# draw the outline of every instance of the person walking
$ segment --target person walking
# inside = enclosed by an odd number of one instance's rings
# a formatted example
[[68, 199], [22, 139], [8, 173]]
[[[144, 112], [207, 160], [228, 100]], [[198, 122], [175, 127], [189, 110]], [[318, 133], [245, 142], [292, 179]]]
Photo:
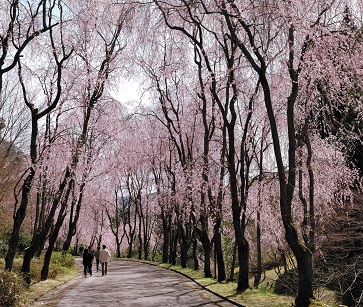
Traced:
[[106, 245], [102, 245], [102, 250], [100, 252], [99, 261], [101, 262], [102, 276], [107, 275], [107, 269], [108, 261], [111, 261], [111, 257], [110, 253], [106, 247]]
[[83, 257], [84, 273], [84, 277], [87, 277], [87, 270], [89, 273], [91, 277], [92, 275], [92, 266], [93, 256], [91, 252], [90, 252], [88, 248], [85, 248], [83, 252]]
[[95, 252], [96, 266], [97, 272], [99, 271], [99, 267], [100, 259], [99, 261], [100, 253], [100, 246], [97, 246], [97, 250]]

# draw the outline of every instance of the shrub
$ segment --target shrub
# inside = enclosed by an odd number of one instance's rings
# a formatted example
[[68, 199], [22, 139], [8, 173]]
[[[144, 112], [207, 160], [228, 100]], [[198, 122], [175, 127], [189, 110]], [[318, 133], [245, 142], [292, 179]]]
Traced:
[[32, 239], [32, 237], [30, 233], [25, 232], [21, 232], [19, 238], [19, 242], [17, 248], [18, 248], [18, 252], [20, 253], [24, 252], [25, 249], [30, 246]]
[[7, 307], [14, 306], [16, 301], [24, 290], [24, 286], [22, 277], [12, 272], [6, 271], [1, 271], [0, 274], [0, 298], [1, 306], [3, 307]]
[[57, 277], [65, 274], [66, 270], [64, 267], [59, 266], [51, 265], [49, 269], [48, 276], [48, 278], [53, 279], [57, 278]]
[[298, 290], [298, 273], [296, 269], [291, 269], [291, 270], [284, 272], [275, 283], [274, 292], [281, 295], [296, 295]]
[[74, 256], [78, 256], [78, 251], [75, 247], [71, 247], [68, 249], [68, 253], [69, 253]]
[[0, 238], [0, 256], [2, 259], [5, 255], [7, 251], [8, 247], [8, 246], [5, 241], [6, 240], [4, 240]]
[[[25, 232], [21, 232], [19, 235], [19, 242], [17, 248], [18, 252], [20, 253], [24, 252], [25, 248], [27, 248], [31, 243], [32, 237], [29, 233]], [[0, 257], [4, 257], [8, 249], [8, 244], [11, 234], [10, 230], [6, 232], [1, 232], [0, 235]]]
[[53, 252], [52, 255], [51, 260], [51, 264], [53, 264], [57, 266], [70, 268], [74, 266], [74, 259], [72, 255], [68, 253], [62, 252]]

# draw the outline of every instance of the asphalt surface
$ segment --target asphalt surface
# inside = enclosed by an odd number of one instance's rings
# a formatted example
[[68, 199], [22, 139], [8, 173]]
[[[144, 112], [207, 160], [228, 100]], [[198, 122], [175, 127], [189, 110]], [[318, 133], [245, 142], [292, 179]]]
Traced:
[[203, 289], [197, 284], [186, 277], [175, 272], [151, 265], [138, 262], [113, 260], [108, 266], [108, 274], [102, 277], [100, 272], [96, 272], [94, 263], [93, 268], [94, 272], [92, 277], [89, 276], [80, 278], [70, 286], [65, 288], [59, 293], [53, 297], [53, 301], [44, 302], [46, 306], [70, 307], [120, 306], [125, 307], [129, 306], [166, 307], [204, 306], [208, 307], [215, 306], [222, 306], [224, 307], [235, 306], [229, 302]]

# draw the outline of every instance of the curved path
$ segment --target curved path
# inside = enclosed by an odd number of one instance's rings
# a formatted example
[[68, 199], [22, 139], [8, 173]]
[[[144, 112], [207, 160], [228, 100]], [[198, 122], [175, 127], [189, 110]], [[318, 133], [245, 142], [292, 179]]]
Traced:
[[133, 261], [123, 261], [113, 260], [109, 265], [108, 275], [102, 276], [100, 272], [94, 272], [92, 277], [83, 278], [76, 283], [71, 289], [65, 289], [57, 300], [58, 304], [53, 306], [64, 307], [71, 307], [120, 306], [125, 307], [129, 306], [166, 307], [170, 306], [174, 307], [197, 306], [221, 306], [225, 307], [236, 306], [203, 289], [194, 282], [178, 273], [155, 266]]

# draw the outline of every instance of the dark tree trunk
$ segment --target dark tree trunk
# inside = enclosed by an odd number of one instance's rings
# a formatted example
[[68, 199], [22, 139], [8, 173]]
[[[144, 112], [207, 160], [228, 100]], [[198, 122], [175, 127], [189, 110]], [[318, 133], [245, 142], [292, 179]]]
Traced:
[[237, 243], [235, 242], [233, 249], [232, 261], [231, 266], [229, 281], [234, 281], [234, 274], [236, 259], [237, 247]]
[[[19, 241], [20, 230], [25, 217], [28, 205], [29, 195], [33, 182], [37, 160], [37, 147], [38, 125], [38, 120], [53, 110], [59, 101], [61, 90], [60, 82], [63, 62], [69, 57], [72, 52], [68, 55], [65, 55], [60, 61], [57, 61], [57, 68], [58, 68], [56, 97], [52, 103], [41, 112], [28, 101], [25, 85], [22, 76], [20, 59], [22, 50], [37, 37], [42, 33], [45, 33], [63, 21], [54, 22], [49, 16], [48, 23], [44, 20], [43, 27], [37, 28], [30, 22], [26, 35], [26, 39], [21, 42], [16, 43], [12, 38], [19, 37], [23, 37], [23, 33], [16, 33], [18, 27], [14, 25], [18, 22], [17, 17], [21, 12], [19, 1], [12, 1], [10, 8], [11, 21], [7, 30], [7, 34], [2, 38], [2, 48], [0, 70], [0, 97], [2, 96], [3, 84], [3, 75], [18, 65], [18, 70], [19, 80], [22, 87], [24, 101], [31, 112], [31, 127], [30, 154], [31, 164], [28, 174], [23, 182], [20, 206], [16, 209], [17, 201], [16, 199], [15, 208], [16, 212], [13, 217], [14, 220], [12, 232], [9, 240], [7, 253], [5, 257], [5, 269], [11, 271], [13, 267], [13, 263], [17, 249]], [[52, 10], [45, 3], [40, 9], [30, 13], [32, 20], [36, 20], [38, 16], [42, 14], [52, 16]], [[11, 49], [10, 42], [19, 50], [15, 53], [10, 62], [4, 61]]]
[[249, 288], [249, 246], [248, 241], [244, 238], [243, 238], [241, 243], [238, 247], [239, 263], [239, 271], [238, 286], [237, 290], [243, 291]]
[[[37, 144], [36, 144], [38, 133], [38, 109], [31, 109], [32, 113], [32, 130], [31, 135], [30, 154], [32, 165], [29, 169], [29, 172], [23, 183], [22, 189], [20, 206], [16, 211], [14, 218], [14, 222], [13, 229], [9, 242], [8, 251], [5, 257], [5, 269], [11, 271], [13, 267], [14, 258], [19, 241], [20, 229], [22, 224], [23, 224], [28, 206], [29, 199], [29, 195], [33, 182], [35, 174], [35, 168], [37, 157]], [[30, 266], [30, 260], [29, 264], [25, 264]]]
[[63, 244], [63, 250], [67, 252], [70, 247], [71, 243], [73, 237], [76, 233], [77, 228], [77, 224], [80, 210], [80, 206], [78, 210], [78, 205], [76, 212], [74, 212], [75, 208], [75, 203], [76, 202], [72, 201], [70, 213], [68, 228], [68, 230], [66, 238]]
[[199, 264], [197, 252], [197, 247], [198, 243], [196, 237], [193, 241], [193, 248], [192, 250], [193, 254], [194, 270], [199, 270]]
[[170, 231], [170, 227], [164, 226], [164, 221], [163, 223], [163, 238], [162, 255], [162, 263], [168, 263], [169, 257], [170, 239], [171, 234]]
[[129, 241], [128, 247], [127, 258], [132, 258], [133, 246], [133, 237], [131, 237]]
[[[30, 265], [31, 261], [35, 254], [39, 249], [40, 246], [44, 244], [51, 229], [54, 217], [59, 204], [60, 200], [67, 185], [68, 178], [70, 177], [70, 172], [68, 167], [62, 181], [59, 187], [56, 195], [54, 199], [50, 210], [45, 224], [41, 228], [39, 233], [34, 233], [33, 238], [31, 245], [25, 252], [21, 271], [25, 274], [27, 284], [30, 284]], [[67, 190], [67, 194], [73, 186], [73, 182], [71, 181]], [[66, 209], [62, 208], [60, 212], [61, 213]], [[67, 202], [68, 197], [63, 201]], [[66, 203], [61, 205], [66, 207]], [[59, 228], [62, 226], [60, 224]], [[58, 236], [58, 232], [56, 235]]]
[[174, 235], [173, 233], [171, 237], [172, 239], [170, 246], [171, 249], [170, 254], [170, 262], [172, 265], [176, 265], [177, 252], [178, 238], [178, 234], [177, 230], [176, 233], [174, 230]]
[[204, 276], [207, 278], [212, 277], [211, 266], [211, 261], [212, 245], [210, 240], [206, 231], [200, 231], [199, 233], [199, 237], [203, 248], [204, 254]]
[[298, 261], [298, 265], [299, 283], [298, 295], [295, 301], [296, 307], [302, 307], [310, 305], [310, 298], [314, 298], [312, 285], [313, 275], [312, 254], [308, 249], [302, 254], [302, 258]]
[[222, 243], [222, 239], [220, 231], [218, 226], [215, 226], [214, 238], [213, 239], [215, 252], [216, 256], [216, 260], [218, 272], [217, 281], [220, 282], [226, 280], [226, 276], [225, 265], [223, 256]]
[[5, 269], [11, 271], [13, 266], [13, 263], [19, 241], [20, 229], [25, 217], [28, 204], [28, 200], [31, 187], [34, 178], [35, 172], [34, 168], [32, 166], [29, 170], [29, 173], [24, 181], [22, 189], [22, 194], [21, 203], [14, 217], [14, 223], [12, 233], [9, 241], [7, 253], [5, 257]]
[[187, 266], [187, 258], [188, 260], [187, 253], [187, 249], [188, 251], [186, 244], [185, 246], [185, 242], [181, 242], [180, 247], [181, 247], [180, 254], [180, 263], [182, 268], [186, 268]]
[[36, 238], [33, 238], [33, 240], [31, 244], [32, 245], [27, 248], [26, 249], [24, 254], [23, 261], [21, 271], [23, 274], [27, 285], [30, 286], [31, 280], [30, 273], [30, 269], [31, 261], [33, 258], [40, 244], [41, 236], [36, 236]]
[[299, 243], [298, 234], [294, 226], [291, 224], [285, 226], [286, 232], [286, 239], [296, 258], [299, 278], [298, 281], [298, 294], [295, 300], [296, 307], [308, 307], [310, 304], [310, 299], [314, 299], [313, 284], [313, 272], [312, 255], [311, 251], [307, 248], [301, 243]]
[[64, 219], [66, 215], [65, 213], [69, 195], [73, 185], [70, 183], [65, 197], [62, 201], [61, 209], [58, 215], [57, 221], [52, 230], [49, 238], [49, 242], [47, 250], [45, 254], [43, 266], [41, 272], [41, 278], [42, 280], [46, 280], [48, 278], [49, 268], [50, 263], [55, 244], [59, 234], [59, 232], [63, 224]]
[[119, 241], [119, 237], [117, 233], [115, 237], [116, 249], [116, 256], [117, 258], [121, 258], [121, 243], [123, 243]]
[[204, 246], [204, 275], [206, 278], [211, 277], [212, 277], [211, 266], [211, 261], [212, 245], [209, 240], [206, 246]]
[[162, 207], [161, 212], [162, 222], [163, 232], [163, 236], [162, 255], [162, 262], [164, 263], [168, 263], [169, 259], [169, 253], [171, 241], [171, 215], [170, 213], [166, 213]]
[[[204, 258], [204, 271], [205, 277], [212, 277], [211, 266], [211, 258], [212, 246], [208, 231], [208, 218], [206, 206], [205, 195], [206, 194], [202, 193], [201, 198], [201, 206], [199, 222], [200, 222], [200, 228], [196, 227], [195, 228], [195, 232], [198, 236], [203, 248]], [[205, 173], [203, 177], [204, 182], [208, 182], [208, 177]]]
[[257, 289], [261, 280], [262, 272], [262, 262], [261, 243], [261, 233], [259, 221], [260, 221], [260, 214], [258, 211], [257, 216], [257, 234], [256, 238], [257, 242], [256, 241], [257, 247], [257, 265], [256, 272], [254, 280], [254, 287]]
[[[237, 247], [239, 266], [239, 272], [237, 284], [237, 291], [244, 291], [249, 288], [248, 269], [246, 273], [246, 264], [248, 267], [248, 255], [246, 258], [246, 253], [248, 253], [248, 244], [246, 244], [244, 234], [244, 228], [245, 226], [243, 222], [241, 222], [241, 213], [242, 209], [240, 204], [244, 202], [239, 200], [239, 193], [237, 176], [235, 166], [236, 166], [235, 159], [234, 129], [234, 124], [229, 124], [227, 130], [228, 130], [229, 140], [228, 145], [229, 149], [227, 157], [228, 157], [228, 163], [229, 177], [231, 196], [233, 225]], [[234, 109], [232, 119], [235, 120], [236, 116]], [[232, 110], [232, 106], [230, 109]]]
[[45, 254], [44, 259], [43, 266], [41, 272], [41, 280], [45, 280], [48, 278], [49, 270], [50, 263], [53, 250], [54, 246], [53, 244], [53, 246], [49, 246]]
[[143, 230], [144, 228], [143, 235], [143, 246], [144, 256], [144, 260], [148, 260], [149, 259], [150, 251], [150, 235], [148, 234], [150, 231], [150, 229], [148, 229], [149, 225], [148, 220], [148, 214], [146, 214], [146, 220], [143, 224]]
[[139, 221], [138, 238], [139, 242], [138, 253], [138, 259], [141, 260], [142, 258], [142, 250], [143, 242], [142, 235], [142, 231], [141, 226], [142, 228], [141, 221], [141, 216], [139, 213]]
[[[136, 212], [133, 213], [133, 217], [131, 217], [131, 203], [128, 203], [127, 206], [127, 210], [126, 214], [127, 218], [127, 222], [124, 222], [124, 231], [127, 237], [128, 245], [127, 259], [128, 258], [132, 258], [133, 249], [133, 245], [135, 240], [136, 224], [137, 216]], [[128, 228], [128, 231], [126, 231], [126, 224], [127, 223]], [[132, 220], [133, 218], [133, 222]]]
[[186, 235], [186, 233], [184, 233], [184, 228], [183, 230], [182, 226], [179, 226], [179, 230], [180, 236], [179, 236], [180, 254], [180, 263], [183, 269], [187, 267], [188, 251], [188, 241]]

